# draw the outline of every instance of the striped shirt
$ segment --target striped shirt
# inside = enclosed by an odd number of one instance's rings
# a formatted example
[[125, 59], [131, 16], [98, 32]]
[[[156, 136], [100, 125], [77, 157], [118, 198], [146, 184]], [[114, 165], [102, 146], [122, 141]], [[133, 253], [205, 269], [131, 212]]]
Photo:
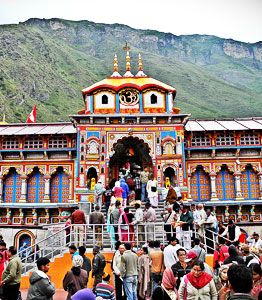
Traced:
[[115, 300], [114, 291], [113, 287], [108, 284], [104, 282], [97, 284], [96, 289], [96, 296], [99, 297], [99, 296], [103, 298], [104, 299], [108, 299]]

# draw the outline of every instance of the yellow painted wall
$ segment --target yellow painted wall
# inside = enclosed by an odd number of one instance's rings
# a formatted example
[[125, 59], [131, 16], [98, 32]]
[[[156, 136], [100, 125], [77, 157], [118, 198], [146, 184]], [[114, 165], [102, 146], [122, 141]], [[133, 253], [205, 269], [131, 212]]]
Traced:
[[[50, 276], [51, 280], [55, 285], [57, 290], [58, 289], [63, 289], [62, 282], [63, 284], [63, 279], [66, 273], [66, 272], [70, 270], [72, 266], [72, 258], [70, 254], [69, 253], [65, 253], [63, 257], [56, 257], [54, 261], [55, 262], [51, 262], [50, 267], [48, 274]], [[107, 253], [103, 253], [107, 262], [106, 266], [105, 271], [111, 275], [111, 280], [112, 278], [111, 261], [113, 256], [113, 252], [105, 252]], [[21, 289], [25, 289], [29, 288], [29, 280], [30, 274], [28, 275], [22, 276], [21, 285]], [[93, 279], [91, 276], [91, 271], [88, 283], [88, 287], [92, 287], [93, 285]], [[93, 258], [93, 254], [91, 253], [87, 253], [86, 256], [90, 258], [91, 262]]]

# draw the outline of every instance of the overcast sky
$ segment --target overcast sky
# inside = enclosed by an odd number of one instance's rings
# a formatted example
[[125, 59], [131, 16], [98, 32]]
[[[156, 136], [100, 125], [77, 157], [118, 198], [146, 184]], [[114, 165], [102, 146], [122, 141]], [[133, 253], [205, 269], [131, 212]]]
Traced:
[[186, 34], [206, 34], [248, 42], [256, 42], [262, 40], [262, 0], [128, 0], [20, 0], [0, 0], [0, 24], [18, 23], [34, 17], [39, 18], [62, 18], [72, 20], [87, 20], [102, 23], [119, 23], [128, 25], [134, 28], [147, 29], [153, 29], [165, 32], [170, 32], [177, 35]]

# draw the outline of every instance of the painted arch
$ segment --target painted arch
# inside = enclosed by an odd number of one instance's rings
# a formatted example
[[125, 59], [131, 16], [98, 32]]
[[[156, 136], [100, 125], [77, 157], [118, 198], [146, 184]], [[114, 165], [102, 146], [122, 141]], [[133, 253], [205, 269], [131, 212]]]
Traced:
[[233, 172], [230, 172], [230, 171], [226, 165], [223, 165], [217, 175], [216, 180], [216, 184], [217, 196], [219, 199], [220, 200], [234, 200], [236, 196], [235, 193], [235, 185]]
[[69, 182], [69, 175], [64, 172], [63, 167], [58, 167], [51, 177], [51, 196], [50, 194], [51, 203], [64, 203], [68, 202], [69, 198], [69, 187], [70, 189]]
[[209, 175], [205, 172], [202, 166], [197, 166], [195, 171], [192, 174], [190, 182], [191, 186], [191, 195], [193, 200], [196, 201], [206, 201], [210, 200], [211, 196], [211, 190], [210, 179]]
[[4, 203], [14, 203], [18, 202], [21, 196], [21, 187], [22, 183], [20, 174], [18, 174], [16, 168], [12, 167], [9, 170], [9, 171], [5, 177], [4, 176], [3, 187], [3, 197]]
[[242, 197], [243, 195], [244, 199], [248, 199], [252, 200], [259, 199], [260, 194], [259, 189], [259, 179], [257, 173], [251, 165], [247, 165], [242, 173]]
[[27, 201], [30, 203], [39, 203], [43, 202], [44, 194], [45, 183], [44, 176], [40, 171], [38, 167], [35, 167], [32, 172], [28, 177], [27, 188]]

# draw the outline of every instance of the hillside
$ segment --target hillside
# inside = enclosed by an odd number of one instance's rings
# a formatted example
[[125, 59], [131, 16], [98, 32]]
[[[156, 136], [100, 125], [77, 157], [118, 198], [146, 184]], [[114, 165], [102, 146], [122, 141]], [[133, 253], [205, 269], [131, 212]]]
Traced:
[[184, 113], [191, 113], [192, 117], [204, 118], [261, 116], [262, 102], [262, 42], [251, 44], [219, 38], [214, 36], [193, 35], [189, 36], [176, 36], [172, 34], [146, 30], [136, 30], [124, 25], [116, 24], [111, 25], [94, 23], [87, 21], [71, 21], [59, 19], [31, 19], [17, 25], [0, 25], [0, 117], [5, 113], [8, 122], [16, 122], [25, 121], [34, 103], [37, 103], [38, 113], [38, 122], [68, 120], [68, 115], [72, 114], [83, 108], [81, 89], [112, 74], [114, 53], [118, 54], [120, 74], [125, 66], [125, 53], [122, 49], [127, 40], [131, 48], [131, 65], [134, 74], [137, 70], [137, 57], [138, 51], [142, 53], [144, 68], [146, 74], [173, 86], [177, 89], [176, 106], [180, 107]]

